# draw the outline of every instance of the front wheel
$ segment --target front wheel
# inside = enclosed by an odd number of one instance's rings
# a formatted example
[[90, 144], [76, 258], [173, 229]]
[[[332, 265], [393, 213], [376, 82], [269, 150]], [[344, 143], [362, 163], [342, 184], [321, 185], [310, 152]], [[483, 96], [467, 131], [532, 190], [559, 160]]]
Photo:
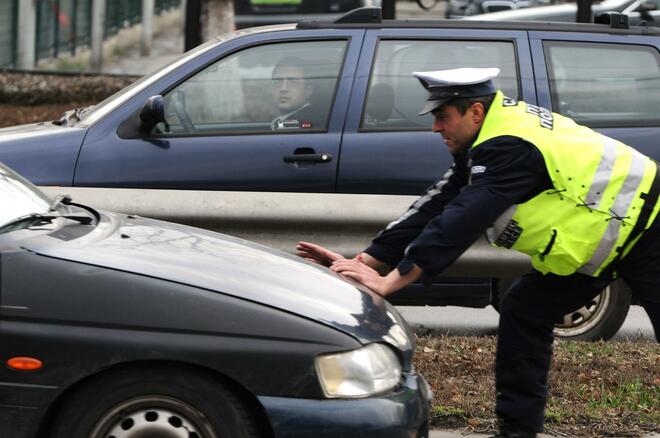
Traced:
[[[602, 293], [593, 298], [589, 303], [577, 310], [566, 315], [556, 323], [554, 331], [555, 336], [563, 339], [585, 341], [609, 340], [617, 333], [625, 320], [631, 303], [632, 297], [630, 292], [620, 280], [614, 282], [604, 289]], [[498, 312], [501, 303], [513, 280], [500, 280], [497, 291], [492, 304]]]
[[173, 369], [157, 370], [138, 369], [122, 371], [97, 378], [76, 392], [65, 402], [56, 419], [50, 438], [128, 438], [151, 437], [184, 438], [251, 438], [260, 436], [256, 423], [241, 399], [222, 383], [184, 370]]

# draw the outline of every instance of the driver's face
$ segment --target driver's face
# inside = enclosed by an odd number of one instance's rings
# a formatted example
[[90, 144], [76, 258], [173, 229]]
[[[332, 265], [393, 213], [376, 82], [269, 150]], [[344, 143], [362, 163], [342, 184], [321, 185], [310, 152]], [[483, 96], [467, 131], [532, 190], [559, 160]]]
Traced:
[[272, 97], [278, 108], [282, 114], [292, 111], [300, 107], [306, 103], [311, 93], [311, 89], [306, 83], [303, 70], [301, 68], [293, 66], [280, 66], [273, 72], [272, 81]]

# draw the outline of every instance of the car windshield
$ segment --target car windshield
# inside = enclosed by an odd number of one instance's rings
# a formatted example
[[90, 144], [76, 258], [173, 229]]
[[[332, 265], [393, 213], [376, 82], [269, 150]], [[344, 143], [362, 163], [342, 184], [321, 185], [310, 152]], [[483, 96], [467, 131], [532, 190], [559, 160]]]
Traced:
[[0, 202], [4, 206], [0, 211], [0, 227], [17, 219], [32, 214], [40, 214], [49, 212], [52, 201], [29, 182], [0, 163]]

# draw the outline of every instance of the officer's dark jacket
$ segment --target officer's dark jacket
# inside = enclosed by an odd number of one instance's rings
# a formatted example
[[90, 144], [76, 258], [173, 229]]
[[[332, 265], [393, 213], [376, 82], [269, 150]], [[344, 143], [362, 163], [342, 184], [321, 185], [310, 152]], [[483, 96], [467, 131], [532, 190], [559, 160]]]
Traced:
[[441, 179], [435, 183], [398, 219], [389, 224], [373, 241], [365, 252], [381, 261], [397, 267], [403, 275], [411, 269], [413, 263], [424, 270], [423, 281], [429, 282], [452, 263], [509, 207], [526, 201], [552, 186], [542, 155], [535, 146], [517, 137], [503, 136], [486, 141], [463, 155], [454, 156], [454, 163]]

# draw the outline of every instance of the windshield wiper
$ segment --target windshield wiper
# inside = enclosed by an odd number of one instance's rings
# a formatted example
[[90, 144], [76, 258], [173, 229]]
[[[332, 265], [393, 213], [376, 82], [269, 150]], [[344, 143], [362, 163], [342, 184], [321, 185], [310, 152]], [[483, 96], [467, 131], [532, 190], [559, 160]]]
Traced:
[[95, 105], [90, 105], [90, 106], [78, 108], [67, 111], [63, 113], [59, 120], [53, 121], [54, 124], [61, 126], [70, 126], [74, 123], [80, 121], [85, 113]]
[[70, 205], [72, 200], [72, 198], [68, 195], [57, 195], [53, 200], [50, 206], [49, 207], [49, 211], [56, 211], [59, 206], [62, 205]]
[[54, 219], [63, 218], [78, 221], [80, 224], [85, 225], [92, 223], [93, 218], [85, 214], [68, 214], [50, 213], [46, 214], [36, 213], [32, 213], [27, 215], [19, 217], [5, 224], [0, 227], [0, 234], [9, 231], [11, 231], [22, 228], [27, 228], [45, 223], [51, 223]]

